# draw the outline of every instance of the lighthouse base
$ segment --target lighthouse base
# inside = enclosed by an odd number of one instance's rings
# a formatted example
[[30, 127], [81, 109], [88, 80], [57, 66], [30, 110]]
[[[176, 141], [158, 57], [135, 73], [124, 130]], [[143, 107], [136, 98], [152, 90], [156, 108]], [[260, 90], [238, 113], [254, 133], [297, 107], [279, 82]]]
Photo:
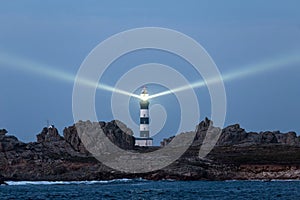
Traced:
[[153, 146], [153, 138], [135, 138], [135, 145], [138, 146]]

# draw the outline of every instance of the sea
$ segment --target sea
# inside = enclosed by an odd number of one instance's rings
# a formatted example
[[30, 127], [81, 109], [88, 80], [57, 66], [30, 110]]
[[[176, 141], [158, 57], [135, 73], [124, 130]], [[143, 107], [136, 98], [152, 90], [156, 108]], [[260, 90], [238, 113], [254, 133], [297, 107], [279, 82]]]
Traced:
[[6, 185], [0, 186], [0, 199], [54, 199], [82, 199], [86, 200], [101, 199], [117, 199], [134, 200], [151, 199], [155, 200], [174, 199], [261, 199], [300, 199], [300, 181], [289, 180], [281, 181], [174, 181], [170, 180], [156, 181], [152, 181], [140, 179], [120, 179], [122, 180], [100, 181], [61, 182], [47, 182], [43, 181], [37, 182], [30, 182], [26, 181], [16, 182], [8, 181]]

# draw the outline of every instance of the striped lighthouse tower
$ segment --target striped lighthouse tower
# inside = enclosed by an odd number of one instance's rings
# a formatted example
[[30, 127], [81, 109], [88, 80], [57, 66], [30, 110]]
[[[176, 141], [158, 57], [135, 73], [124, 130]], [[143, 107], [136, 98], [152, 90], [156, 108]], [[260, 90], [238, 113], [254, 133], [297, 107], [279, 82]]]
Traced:
[[140, 96], [140, 137], [138, 138], [136, 138], [136, 145], [141, 146], [152, 146], [153, 140], [154, 139], [150, 138], [149, 129], [149, 102], [148, 97], [149, 95], [146, 87], [144, 87]]

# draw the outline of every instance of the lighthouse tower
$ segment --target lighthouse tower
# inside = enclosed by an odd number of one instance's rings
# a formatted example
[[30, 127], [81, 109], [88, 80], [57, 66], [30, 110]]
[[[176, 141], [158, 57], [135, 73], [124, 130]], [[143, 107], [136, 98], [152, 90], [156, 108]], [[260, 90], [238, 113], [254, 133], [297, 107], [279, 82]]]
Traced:
[[153, 140], [154, 139], [150, 138], [149, 129], [149, 104], [148, 97], [149, 95], [145, 86], [142, 90], [140, 97], [140, 137], [138, 138], [136, 138], [136, 145], [141, 146], [152, 146]]

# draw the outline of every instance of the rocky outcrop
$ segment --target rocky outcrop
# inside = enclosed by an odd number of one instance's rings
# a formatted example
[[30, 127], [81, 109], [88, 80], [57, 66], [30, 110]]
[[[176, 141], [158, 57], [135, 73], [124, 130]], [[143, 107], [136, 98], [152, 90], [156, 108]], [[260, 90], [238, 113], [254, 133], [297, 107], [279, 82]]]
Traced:
[[206, 119], [202, 121], [197, 125], [196, 130], [196, 132], [194, 141], [195, 143], [199, 142], [202, 143], [205, 137], [209, 127], [212, 127], [213, 129], [213, 122], [207, 118], [204, 118]]
[[[57, 129], [52, 126], [43, 128], [43, 130], [37, 136], [37, 142], [25, 143], [19, 141], [16, 137], [7, 135], [0, 135], [0, 177], [2, 176], [6, 180], [82, 180], [105, 179], [112, 179], [116, 177], [121, 178], [121, 175], [112, 175], [111, 169], [103, 165], [94, 158], [90, 153], [86, 151], [76, 131], [75, 125], [65, 129], [64, 134], [65, 137], [60, 136]], [[122, 129], [118, 125], [122, 126], [123, 124], [116, 121], [106, 123], [102, 122], [99, 123], [110, 140], [121, 148], [128, 149], [133, 149], [135, 142], [133, 136], [128, 134], [132, 133], [126, 126]], [[89, 127], [94, 123], [88, 122], [80, 122], [85, 127]]]
[[104, 133], [112, 142], [113, 143], [123, 149], [133, 149], [135, 145], [135, 138], [133, 137], [133, 133], [131, 129], [127, 128], [127, 126], [121, 122], [116, 120], [114, 120], [110, 122], [105, 122], [93, 123], [89, 121], [85, 122], [79, 122], [75, 125], [65, 128], [63, 132], [65, 140], [77, 151], [81, 152], [82, 153], [88, 153], [81, 140], [78, 133], [78, 128], [87, 130], [85, 131], [87, 132], [91, 132], [98, 127], [101, 128]]
[[300, 144], [300, 139], [296, 134], [295, 132], [281, 133], [278, 131], [272, 133], [276, 134], [275, 135], [278, 142], [278, 143], [283, 144], [290, 145], [294, 145], [299, 146]]
[[64, 138], [60, 136], [57, 129], [52, 125], [53, 126], [43, 128], [42, 132], [41, 133], [37, 135], [37, 142], [41, 143], [44, 142], [51, 142], [63, 140]]
[[300, 146], [300, 142], [299, 138], [296, 134], [295, 132], [281, 133], [278, 131], [271, 132], [271, 131], [262, 132], [258, 133], [254, 132], [247, 132], [243, 129], [237, 124], [235, 125], [229, 126], [223, 129], [220, 137], [217, 144], [220, 146], [229, 145], [249, 145], [270, 144], [278, 144], [285, 145]]
[[[15, 137], [0, 133], [0, 183], [6, 180], [63, 180], [67, 181], [84, 180], [102, 180], [124, 178], [142, 178], [154, 180], [168, 179], [185, 180], [218, 180], [241, 179], [300, 179], [300, 151], [299, 138], [294, 132], [284, 133], [267, 131], [259, 133], [246, 131], [237, 124], [221, 129], [213, 126], [213, 122], [206, 118], [197, 126], [194, 143], [180, 158], [165, 168], [152, 172], [140, 174], [119, 172], [104, 165], [93, 157], [86, 149], [82, 141], [88, 144], [96, 140], [98, 146], [103, 144], [101, 135], [107, 136], [111, 142], [122, 148], [134, 153], [150, 153], [161, 148], [157, 147], [148, 148], [144, 147], [135, 147], [132, 131], [119, 121], [103, 122], [79, 122], [74, 125], [65, 128], [63, 133], [64, 137], [60, 136], [57, 129], [53, 126], [43, 129], [41, 133], [37, 135], [37, 142], [23, 143]], [[206, 134], [214, 134], [220, 130], [221, 134], [216, 146], [205, 158], [199, 158], [199, 150]], [[178, 143], [172, 148], [181, 148], [181, 140], [189, 133], [179, 134], [179, 141], [173, 137], [164, 140], [161, 145], [166, 146], [173, 140]], [[162, 162], [166, 155], [156, 155], [155, 159]], [[79, 134], [87, 134], [86, 138]]]
[[71, 126], [68, 126], [70, 127], [64, 129], [63, 132], [64, 137], [67, 143], [69, 143], [75, 151], [77, 151], [81, 153], [88, 153], [88, 152], [84, 146], [79, 136], [78, 135], [77, 130], [75, 125]]
[[7, 131], [6, 129], [0, 129], [0, 135], [4, 135], [8, 132]]
[[15, 150], [25, 145], [24, 143], [19, 141], [15, 136], [8, 136], [0, 135], [0, 142], [1, 140], [0, 147], [0, 152], [4, 152], [8, 151]]
[[[282, 133], [278, 131], [267, 131], [258, 133], [254, 132], [246, 132], [245, 129], [241, 128], [239, 124], [235, 124], [224, 128], [221, 131], [221, 134], [216, 145], [219, 146], [227, 146], [238, 145], [249, 146], [253, 145], [272, 144], [290, 145], [295, 146], [300, 146], [300, 137], [294, 132]], [[213, 126], [213, 122], [206, 117], [205, 120], [199, 123], [197, 127], [196, 126], [196, 131], [193, 145], [201, 145], [207, 133], [212, 134], [221, 130], [219, 128]], [[167, 138], [162, 141], [161, 146], [166, 146], [174, 137]]]

